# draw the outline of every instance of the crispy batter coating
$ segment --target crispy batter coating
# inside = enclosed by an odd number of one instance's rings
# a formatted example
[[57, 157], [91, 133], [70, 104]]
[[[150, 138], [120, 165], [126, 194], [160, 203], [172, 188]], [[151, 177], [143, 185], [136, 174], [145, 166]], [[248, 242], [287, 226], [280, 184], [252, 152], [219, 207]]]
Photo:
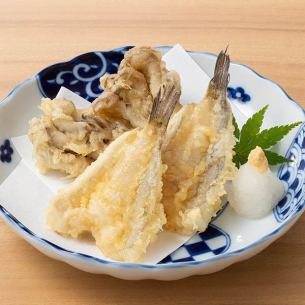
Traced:
[[154, 105], [149, 121], [143, 129], [137, 128], [125, 133], [112, 142], [100, 156], [73, 182], [59, 193], [50, 204], [47, 214], [47, 223], [55, 231], [61, 234], [76, 237], [84, 231], [91, 232], [96, 241], [97, 245], [105, 255], [117, 260], [134, 262], [139, 260], [144, 254], [148, 246], [156, 237], [161, 230], [166, 221], [163, 205], [161, 204], [162, 192], [162, 175], [165, 169], [161, 159], [161, 141], [170, 116], [181, 93], [169, 82], [166, 87], [161, 89], [160, 94], [156, 97]]
[[164, 176], [163, 201], [167, 218], [166, 228], [184, 234], [191, 234], [197, 231], [204, 231], [211, 219], [221, 207], [221, 197], [226, 194], [225, 189], [226, 182], [234, 177], [236, 169], [232, 161], [233, 149], [235, 142], [233, 134], [232, 115], [230, 106], [226, 99], [226, 90], [228, 79], [229, 57], [222, 52], [217, 62], [214, 77], [211, 81], [206, 96], [200, 104], [186, 105], [177, 113], [170, 120], [162, 156], [163, 162], [169, 167]]
[[152, 104], [160, 85], [167, 77], [171, 77], [175, 84], [176, 88], [180, 89], [180, 81], [178, 76], [174, 73], [167, 71], [161, 59], [161, 53], [149, 47], [137, 47], [127, 51], [121, 63], [117, 74], [105, 76], [101, 81], [102, 85], [105, 89], [101, 96], [86, 110], [77, 110], [70, 101], [42, 99], [41, 108], [44, 115], [40, 118], [35, 118], [30, 122], [29, 137], [34, 146], [34, 157], [40, 170], [44, 174], [51, 170], [59, 171], [76, 178], [93, 161], [103, 152], [107, 145], [123, 133], [137, 127], [144, 127], [147, 121], [152, 108]]
[[41, 172], [44, 174], [51, 170], [57, 170], [65, 173], [73, 177], [77, 176], [96, 158], [100, 151], [104, 149], [107, 143], [112, 140], [113, 136], [110, 124], [101, 118], [92, 117], [76, 109], [73, 103], [69, 101], [61, 99], [49, 100], [51, 99], [42, 99], [41, 108], [44, 114], [41, 118], [33, 118], [30, 122], [29, 137], [34, 147], [34, 157]]
[[[110, 118], [122, 118], [128, 121], [134, 127], [144, 127], [146, 123], [152, 108], [153, 100], [159, 90], [161, 83], [163, 83], [171, 72], [167, 70], [159, 52], [150, 47], [135, 47], [126, 52], [120, 66], [117, 74], [107, 75], [101, 78], [101, 84], [105, 91], [93, 104], [93, 111], [98, 114], [106, 116]], [[180, 82], [179, 77], [174, 78], [175, 87], [180, 89]]]

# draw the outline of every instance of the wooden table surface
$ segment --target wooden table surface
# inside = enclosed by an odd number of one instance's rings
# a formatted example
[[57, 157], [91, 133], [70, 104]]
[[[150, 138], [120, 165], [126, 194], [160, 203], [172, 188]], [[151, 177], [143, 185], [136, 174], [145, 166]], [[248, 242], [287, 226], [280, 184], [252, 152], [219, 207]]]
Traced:
[[[238, 0], [224, 1], [177, 0], [133, 1], [116, 0], [76, 1], [50, 0], [38, 1], [12, 0], [0, 2], [0, 98], [4, 97], [16, 83], [29, 77], [49, 64], [69, 59], [81, 53], [93, 50], [103, 50], [125, 45], [172, 45], [178, 42], [190, 50], [217, 52], [229, 43], [231, 59], [250, 65], [261, 74], [280, 83], [295, 100], [305, 107], [305, 0], [285, 1], [281, 0], [267, 1], [263, 0], [249, 1]], [[87, 274], [62, 263], [50, 259], [41, 254], [13, 233], [0, 220], [0, 260], [0, 305], [51, 305], [76, 304], [80, 305], [149, 304], [248, 304], [305, 304], [305, 217], [303, 216], [287, 234], [262, 253], [247, 261], [239, 263], [213, 275], [194, 277], [174, 282], [143, 281], [139, 282], [128, 282], [105, 276]]]

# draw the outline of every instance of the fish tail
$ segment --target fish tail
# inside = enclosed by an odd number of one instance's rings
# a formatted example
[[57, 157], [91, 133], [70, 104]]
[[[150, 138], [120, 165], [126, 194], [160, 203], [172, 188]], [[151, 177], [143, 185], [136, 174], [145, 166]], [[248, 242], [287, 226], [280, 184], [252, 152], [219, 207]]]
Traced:
[[210, 82], [210, 86], [215, 90], [222, 93], [222, 94], [226, 94], [226, 92], [229, 81], [230, 76], [229, 73], [230, 57], [227, 53], [227, 49], [226, 47], [225, 51], [221, 51], [218, 56], [217, 59], [215, 66], [214, 75]]
[[162, 84], [159, 89], [158, 93], [154, 99], [151, 113], [149, 119], [149, 123], [154, 125], [164, 131], [166, 130], [169, 120], [181, 95], [181, 90], [177, 87], [173, 81], [168, 80]]

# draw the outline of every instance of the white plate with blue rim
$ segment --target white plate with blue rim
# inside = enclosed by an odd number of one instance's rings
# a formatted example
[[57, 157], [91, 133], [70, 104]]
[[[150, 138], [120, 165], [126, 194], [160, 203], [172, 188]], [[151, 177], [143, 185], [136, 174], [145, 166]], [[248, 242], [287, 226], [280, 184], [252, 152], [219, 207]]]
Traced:
[[[82, 270], [94, 273], [107, 274], [120, 278], [134, 280], [144, 279], [175, 280], [198, 274], [206, 274], [218, 271], [236, 262], [250, 258], [261, 251], [287, 231], [301, 215], [304, 209], [305, 151], [305, 124], [295, 129], [273, 149], [294, 161], [272, 169], [284, 183], [288, 192], [268, 216], [258, 220], [250, 220], [237, 216], [228, 205], [211, 221], [207, 230], [197, 235], [159, 263], [154, 265], [114, 262], [76, 252], [50, 242], [29, 229], [3, 207], [4, 203], [0, 202], [0, 216], [14, 231], [40, 251], [53, 258], [67, 263]], [[60, 87], [64, 86], [91, 102], [102, 93], [98, 79], [105, 73], [115, 73], [124, 54], [130, 47], [123, 47], [114, 50], [88, 53], [76, 57], [69, 61], [56, 64], [46, 68], [33, 77], [17, 85], [0, 104], [0, 184], [6, 179], [20, 161], [20, 157], [10, 141], [12, 137], [26, 134], [29, 120], [39, 114], [38, 107], [41, 97], [55, 97]], [[296, 121], [304, 121], [305, 112], [278, 84], [263, 77], [245, 65], [232, 62], [230, 68], [230, 83], [228, 89], [228, 97], [231, 103], [247, 117], [258, 111], [266, 104], [270, 105], [265, 117], [264, 127], [286, 124]], [[212, 75], [216, 58], [214, 54], [203, 52], [188, 52], [191, 56], [208, 75]], [[163, 55], [171, 47], [157, 47]]]

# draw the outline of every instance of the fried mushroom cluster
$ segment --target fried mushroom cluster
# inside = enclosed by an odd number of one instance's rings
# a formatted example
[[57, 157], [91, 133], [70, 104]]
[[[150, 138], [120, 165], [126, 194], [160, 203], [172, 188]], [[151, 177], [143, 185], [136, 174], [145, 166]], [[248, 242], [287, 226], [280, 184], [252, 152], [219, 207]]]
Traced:
[[96, 99], [88, 109], [81, 110], [76, 108], [71, 101], [60, 99], [51, 100], [44, 98], [41, 103], [42, 117], [30, 120], [29, 137], [34, 147], [34, 157], [42, 174], [53, 170], [62, 172], [72, 177], [76, 177], [84, 171], [86, 167], [92, 163], [105, 148], [111, 142], [123, 133], [137, 127], [143, 127], [147, 121], [155, 98], [162, 82], [169, 77], [175, 78], [176, 86], [180, 88], [180, 80], [176, 74], [167, 70], [159, 52], [149, 47], [135, 47], [126, 52], [116, 74], [107, 75], [101, 78], [101, 86], [105, 89], [100, 97]]

